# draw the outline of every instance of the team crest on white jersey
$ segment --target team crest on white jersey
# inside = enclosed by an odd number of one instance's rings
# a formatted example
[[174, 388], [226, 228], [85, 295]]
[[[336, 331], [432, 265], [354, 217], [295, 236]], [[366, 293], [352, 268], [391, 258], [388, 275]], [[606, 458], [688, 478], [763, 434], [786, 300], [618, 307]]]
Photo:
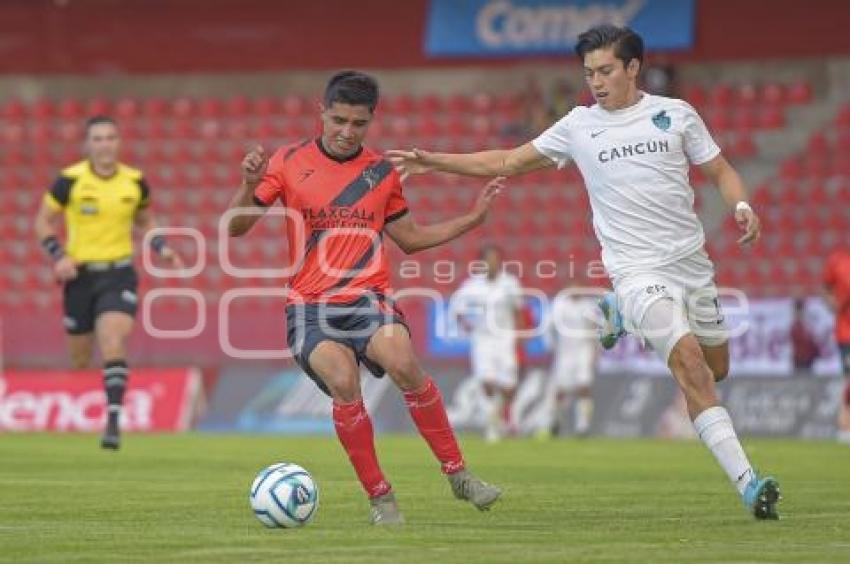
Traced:
[[666, 110], [663, 110], [652, 116], [652, 123], [662, 131], [666, 131], [670, 128], [671, 124], [671, 118], [667, 114]]

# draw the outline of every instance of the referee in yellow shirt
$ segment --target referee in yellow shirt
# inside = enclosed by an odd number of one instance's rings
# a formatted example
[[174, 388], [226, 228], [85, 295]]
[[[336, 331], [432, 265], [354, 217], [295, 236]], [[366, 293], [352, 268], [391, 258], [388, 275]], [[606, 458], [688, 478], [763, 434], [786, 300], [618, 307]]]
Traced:
[[[85, 131], [86, 159], [64, 169], [44, 198], [35, 221], [35, 228], [40, 243], [52, 260], [55, 275], [64, 286], [64, 324], [67, 332], [72, 365], [76, 370], [88, 367], [96, 341], [104, 363], [103, 373], [108, 405], [107, 427], [100, 443], [103, 448], [117, 449], [120, 444], [119, 421], [128, 372], [126, 360], [126, 345], [133, 326], [137, 303], [137, 278], [132, 262], [132, 230], [134, 225], [144, 232], [156, 226], [155, 218], [148, 208], [150, 197], [149, 188], [141, 172], [119, 162], [120, 137], [116, 122], [108, 116], [97, 116], [88, 120]], [[182, 260], [166, 243], [162, 235], [151, 238], [152, 248], [174, 268], [182, 268]], [[64, 214], [67, 237], [64, 247], [57, 237], [56, 224]]]

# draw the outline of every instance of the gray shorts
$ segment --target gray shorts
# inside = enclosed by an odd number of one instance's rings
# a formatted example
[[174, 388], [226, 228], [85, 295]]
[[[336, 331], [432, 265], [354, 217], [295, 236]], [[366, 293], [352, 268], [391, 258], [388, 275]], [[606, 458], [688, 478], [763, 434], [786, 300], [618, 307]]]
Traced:
[[291, 304], [286, 307], [287, 331], [287, 341], [297, 363], [325, 394], [331, 395], [326, 385], [309, 364], [309, 358], [314, 349], [323, 341], [329, 340], [346, 346], [354, 352], [358, 364], [362, 363], [374, 376], [381, 377], [385, 374], [384, 368], [366, 358], [366, 349], [371, 338], [380, 327], [389, 324], [400, 324], [409, 329], [401, 311], [396, 305], [383, 296], [374, 295], [362, 297], [349, 303], [335, 304]]

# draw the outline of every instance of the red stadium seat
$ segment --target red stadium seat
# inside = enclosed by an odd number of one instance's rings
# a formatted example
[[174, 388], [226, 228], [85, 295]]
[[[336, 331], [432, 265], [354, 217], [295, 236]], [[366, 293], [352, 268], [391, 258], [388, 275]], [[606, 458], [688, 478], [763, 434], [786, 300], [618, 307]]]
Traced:
[[195, 128], [195, 122], [188, 119], [181, 119], [173, 123], [173, 127], [171, 133], [172, 137], [176, 139], [187, 140], [196, 139], [198, 135], [198, 131]]
[[750, 134], [747, 133], [738, 135], [733, 145], [733, 150], [734, 154], [741, 158], [750, 158], [756, 156], [758, 150], [753, 138]]
[[255, 127], [251, 128], [250, 133], [251, 137], [261, 142], [267, 142], [276, 138], [282, 129], [270, 118], [264, 118], [255, 123]]
[[89, 100], [86, 104], [85, 113], [87, 118], [88, 117], [99, 115], [109, 115], [112, 111], [111, 102], [106, 98], [100, 97], [96, 97]]
[[709, 127], [714, 133], [722, 133], [731, 130], [733, 127], [733, 121], [730, 113], [726, 110], [714, 110], [707, 115], [707, 119]]
[[170, 113], [177, 118], [186, 119], [194, 116], [196, 109], [196, 102], [191, 98], [182, 96], [172, 100], [170, 103]]
[[850, 127], [850, 103], [843, 105], [836, 117], [835, 121], [836, 125], [844, 127]]
[[20, 100], [12, 99], [4, 103], [0, 112], [5, 119], [12, 121], [18, 121], [22, 120], [26, 117], [27, 111], [26, 107]]
[[122, 98], [116, 102], [114, 110], [116, 117], [120, 120], [134, 119], [140, 115], [141, 111], [139, 102], [137, 100], [130, 98]]
[[[254, 100], [252, 105], [254, 114], [258, 117], [263, 117], [267, 118], [279, 114], [281, 110], [281, 105], [277, 98], [270, 96], [263, 96]], [[300, 110], [300, 106], [298, 102], [301, 99], [297, 97], [287, 97], [283, 103], [283, 108], [287, 115], [296, 115]]]
[[214, 118], [221, 118], [224, 114], [224, 105], [221, 99], [214, 97], [205, 97], [198, 101], [198, 113], [200, 117], [213, 119]]
[[449, 98], [446, 105], [446, 109], [450, 112], [457, 114], [464, 114], [472, 110], [472, 102], [469, 96], [462, 94], [456, 94]]
[[757, 104], [760, 99], [759, 92], [755, 85], [751, 83], [746, 83], [738, 86], [735, 97], [738, 105], [753, 106]]
[[752, 107], [745, 107], [738, 108], [738, 110], [734, 115], [733, 122], [734, 128], [740, 131], [751, 131], [757, 127], [758, 123], [758, 119], [756, 113]]
[[766, 129], [779, 129], [785, 125], [784, 113], [780, 107], [774, 106], [770, 106], [763, 109], [759, 116], [759, 126]]
[[829, 149], [829, 143], [825, 135], [821, 132], [815, 132], [810, 138], [807, 145], [809, 153], [826, 153]]
[[0, 131], [0, 138], [4, 143], [13, 144], [21, 143], [24, 139], [26, 134], [26, 129], [19, 123], [6, 123]]
[[67, 120], [77, 120], [81, 119], [85, 112], [83, 104], [79, 100], [73, 99], [64, 99], [58, 103], [58, 116]]
[[812, 98], [812, 89], [810, 84], [805, 81], [799, 81], [789, 86], [788, 93], [788, 101], [794, 104], [805, 104], [810, 102]]
[[128, 141], [136, 140], [142, 138], [144, 132], [141, 129], [138, 122], [131, 119], [127, 119], [119, 121], [119, 125], [122, 139]]
[[477, 113], [490, 115], [493, 111], [495, 106], [495, 101], [492, 95], [485, 92], [479, 92], [472, 96], [472, 110]]
[[443, 101], [437, 94], [428, 94], [418, 99], [417, 108], [419, 113], [436, 115], [443, 111]]
[[79, 142], [83, 137], [83, 123], [81, 119], [76, 121], [69, 121], [61, 124], [58, 133], [59, 139], [66, 143]]
[[166, 115], [168, 108], [167, 102], [163, 98], [157, 97], [150, 97], [152, 98], [145, 99], [142, 104], [142, 110], [144, 114], [150, 118], [161, 118]]
[[198, 133], [203, 140], [213, 142], [221, 138], [222, 124], [221, 120], [212, 118], [205, 118], [198, 125]]
[[307, 101], [304, 97], [296, 95], [288, 95], [283, 100], [282, 105], [283, 113], [287, 116], [293, 118], [298, 118], [302, 117], [306, 114], [310, 113], [311, 108]]
[[0, 162], [6, 167], [20, 167], [28, 165], [30, 161], [30, 156], [28, 152], [23, 149], [20, 145], [13, 145], [0, 152]]
[[799, 159], [795, 157], [790, 157], [783, 161], [780, 167], [780, 174], [783, 179], [792, 180], [799, 180], [803, 175], [803, 168]]
[[786, 94], [785, 87], [779, 83], [767, 83], [762, 86], [759, 98], [763, 103], [771, 105], [783, 105], [786, 101]]
[[238, 118], [244, 117], [248, 115], [250, 111], [250, 104], [247, 98], [242, 95], [236, 95], [228, 99], [225, 104], [227, 115]]
[[685, 100], [695, 107], [700, 108], [706, 106], [708, 99], [707, 95], [702, 86], [694, 84], [685, 88], [683, 96]]
[[52, 118], [56, 113], [54, 102], [48, 99], [39, 99], [32, 103], [30, 110], [30, 115], [34, 118], [41, 120], [46, 120]]
[[711, 104], [717, 108], [730, 108], [735, 100], [735, 93], [733, 88], [727, 84], [718, 84], [712, 88], [709, 95], [710, 97]]
[[401, 95], [389, 96], [380, 102], [380, 110], [381, 110], [389, 114], [395, 114], [409, 116], [416, 112], [416, 101], [411, 95], [402, 94]]

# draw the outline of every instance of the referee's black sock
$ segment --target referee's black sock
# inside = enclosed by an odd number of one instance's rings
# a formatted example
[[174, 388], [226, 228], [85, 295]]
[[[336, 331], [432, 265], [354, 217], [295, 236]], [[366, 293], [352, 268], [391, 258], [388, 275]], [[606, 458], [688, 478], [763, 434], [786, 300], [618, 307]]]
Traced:
[[122, 360], [116, 360], [105, 363], [103, 371], [104, 387], [106, 392], [108, 408], [108, 429], [117, 432], [126, 384], [128, 376], [128, 369], [126, 361]]

